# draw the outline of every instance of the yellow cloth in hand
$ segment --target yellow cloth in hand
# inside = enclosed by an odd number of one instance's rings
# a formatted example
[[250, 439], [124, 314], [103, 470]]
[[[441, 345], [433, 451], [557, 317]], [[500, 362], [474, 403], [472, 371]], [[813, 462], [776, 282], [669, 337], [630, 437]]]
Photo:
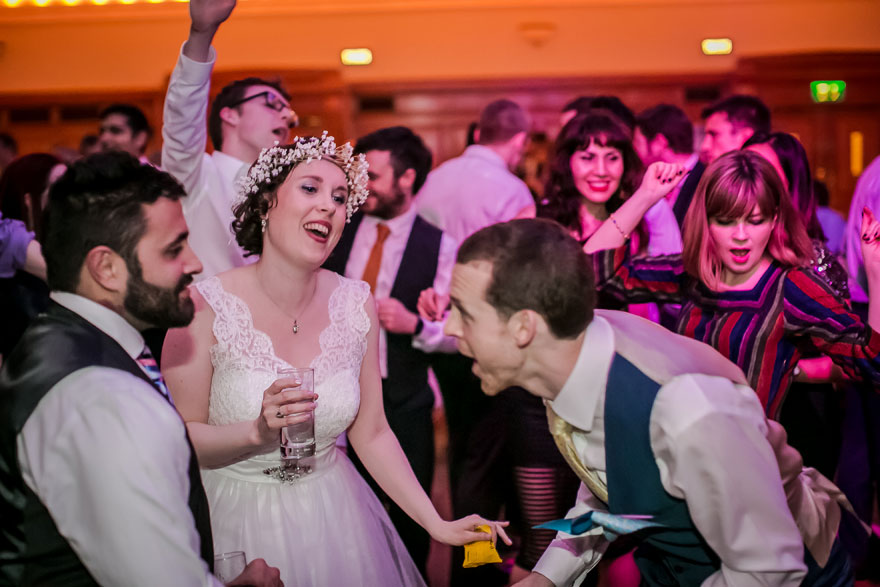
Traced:
[[[471, 568], [490, 563], [500, 563], [502, 561], [491, 539], [469, 543], [464, 546], [465, 552], [463, 568]], [[474, 530], [484, 532], [490, 535], [491, 531], [489, 525], [481, 525]]]

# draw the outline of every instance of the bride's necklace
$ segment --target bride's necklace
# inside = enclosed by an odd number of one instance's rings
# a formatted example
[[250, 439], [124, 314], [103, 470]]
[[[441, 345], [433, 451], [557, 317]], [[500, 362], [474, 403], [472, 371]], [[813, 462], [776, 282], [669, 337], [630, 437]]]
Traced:
[[317, 276], [312, 291], [309, 295], [307, 300], [300, 310], [293, 315], [289, 314], [281, 305], [276, 302], [258, 278], [257, 281], [265, 296], [284, 314], [289, 318], [293, 320], [291, 330], [293, 334], [297, 334], [300, 328], [297, 317], [307, 310], [314, 298], [317, 288]]

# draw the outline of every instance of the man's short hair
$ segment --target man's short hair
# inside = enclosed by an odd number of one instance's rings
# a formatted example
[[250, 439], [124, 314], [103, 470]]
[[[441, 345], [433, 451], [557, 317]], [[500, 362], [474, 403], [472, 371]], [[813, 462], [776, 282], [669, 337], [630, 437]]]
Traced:
[[2, 132], [4, 133], [0, 133], [0, 147], [6, 148], [14, 154], [12, 155], [18, 155], [18, 146], [17, 142], [13, 136], [8, 133]]
[[756, 133], [769, 133], [771, 129], [771, 115], [769, 109], [759, 97], [741, 94], [736, 94], [723, 99], [703, 109], [700, 117], [705, 120], [715, 113], [725, 113], [730, 123], [736, 126], [751, 128]]
[[184, 189], [172, 176], [149, 165], [144, 165], [131, 155], [125, 152], [111, 151], [90, 156], [71, 164], [65, 173], [50, 187], [45, 241], [43, 245], [43, 253], [46, 258], [49, 288], [53, 290], [73, 292], [78, 285], [81, 268], [88, 252], [96, 246], [107, 246], [124, 258], [129, 267], [137, 267], [136, 247], [146, 230], [146, 221], [141, 206], [155, 203], [161, 197], [177, 200], [185, 194]]
[[140, 108], [131, 104], [117, 103], [109, 106], [100, 113], [100, 118], [103, 119], [113, 114], [118, 114], [124, 116], [133, 135], [137, 134], [141, 132], [145, 132], [148, 140], [152, 137], [153, 132], [145, 114]]
[[220, 115], [222, 110], [240, 102], [249, 88], [255, 86], [266, 86], [274, 89], [288, 101], [291, 99], [290, 95], [282, 86], [280, 80], [271, 80], [255, 77], [248, 77], [231, 83], [225, 86], [214, 99], [208, 119], [208, 133], [214, 149], [221, 150], [223, 141], [222, 122]]
[[575, 99], [568, 103], [562, 110], [562, 112], [575, 111], [577, 115], [585, 114], [597, 110], [601, 110], [611, 114], [633, 133], [636, 125], [636, 118], [632, 110], [627, 106], [617, 96], [609, 95], [601, 95], [599, 96], [582, 96]]
[[478, 144], [483, 145], [492, 145], [505, 143], [521, 132], [528, 132], [530, 125], [529, 117], [523, 108], [512, 100], [502, 99], [493, 102], [486, 106], [481, 113], [478, 125], [479, 133]]
[[693, 154], [693, 126], [685, 112], [676, 106], [668, 104], [659, 104], [640, 113], [636, 119], [636, 125], [650, 143], [659, 133], [664, 136], [673, 152], [680, 154]]
[[420, 137], [407, 127], [401, 126], [395, 126], [377, 130], [358, 139], [355, 148], [355, 153], [366, 153], [370, 151], [389, 151], [391, 164], [394, 170], [394, 179], [398, 179], [407, 169], [413, 169], [416, 173], [412, 194], [416, 194], [424, 183], [433, 161], [432, 154]]
[[519, 219], [486, 227], [473, 234], [462, 243], [457, 255], [457, 264], [464, 264], [475, 261], [489, 261], [492, 265], [492, 276], [486, 291], [486, 300], [501, 316], [508, 317], [521, 310], [530, 309], [542, 315], [556, 339], [573, 339], [583, 332], [592, 319], [596, 301], [595, 279], [591, 261], [579, 244], [559, 223], [544, 219]]

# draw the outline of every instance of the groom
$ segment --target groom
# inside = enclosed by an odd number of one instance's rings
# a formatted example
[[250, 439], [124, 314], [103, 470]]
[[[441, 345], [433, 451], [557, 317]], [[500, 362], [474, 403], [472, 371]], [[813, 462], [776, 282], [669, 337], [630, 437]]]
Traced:
[[[634, 557], [647, 585], [796, 585], [820, 572], [843, 579], [848, 576], [847, 562], [834, 543], [839, 517], [836, 487], [810, 470], [803, 471], [800, 456], [785, 443], [783, 429], [765, 419], [762, 407], [739, 369], [707, 345], [674, 334], [653, 323], [623, 312], [594, 310], [596, 296], [590, 260], [560, 226], [548, 221], [531, 219], [493, 225], [474, 234], [460, 246], [451, 282], [452, 309], [445, 332], [458, 339], [461, 352], [474, 359], [474, 372], [481, 378], [483, 391], [490, 396], [516, 384], [545, 399], [552, 432], [559, 448], [583, 483], [569, 518], [594, 510], [651, 516], [661, 526], [643, 540]], [[578, 585], [599, 561], [609, 542], [599, 528], [577, 536], [560, 532], [523, 585]]]
[[[156, 365], [139, 331], [149, 327], [174, 327], [189, 324], [194, 311], [187, 287], [202, 266], [187, 243], [188, 230], [180, 206], [183, 188], [168, 174], [141, 163], [125, 152], [99, 154], [73, 164], [51, 188], [45, 254], [52, 300], [46, 313], [34, 320], [0, 372], [0, 585], [220, 585], [209, 570], [213, 563], [210, 519], [195, 454]], [[256, 558], [230, 585], [280, 586], [279, 572]]]

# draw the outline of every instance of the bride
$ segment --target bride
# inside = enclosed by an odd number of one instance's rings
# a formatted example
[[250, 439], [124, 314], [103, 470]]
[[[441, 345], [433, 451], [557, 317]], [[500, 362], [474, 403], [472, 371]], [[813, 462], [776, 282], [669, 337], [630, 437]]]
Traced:
[[[488, 538], [474, 528], [485, 523], [506, 540], [501, 524], [474, 515], [452, 522], [442, 520], [416, 479], [384, 416], [378, 360], [378, 326], [374, 303], [366, 283], [348, 279], [320, 268], [339, 239], [345, 222], [366, 198], [367, 169], [362, 155], [353, 155], [349, 143], [338, 149], [326, 132], [322, 138], [296, 139], [292, 145], [264, 149], [242, 183], [243, 196], [235, 208], [234, 230], [238, 243], [259, 261], [224, 273], [194, 285], [195, 318], [188, 328], [168, 332], [163, 357], [163, 373], [177, 407], [185, 421], [202, 468], [202, 478], [210, 504], [216, 553], [243, 550], [249, 558], [261, 557], [280, 568], [285, 585], [423, 585], [422, 579], [380, 503], [335, 442], [343, 431], [374, 479], [399, 506], [437, 540], [454, 546]], [[295, 479], [280, 470], [279, 429], [303, 420], [314, 410], [316, 453], [311, 473]], [[315, 392], [299, 390], [294, 379], [277, 377], [278, 370], [290, 366], [315, 368]]]

